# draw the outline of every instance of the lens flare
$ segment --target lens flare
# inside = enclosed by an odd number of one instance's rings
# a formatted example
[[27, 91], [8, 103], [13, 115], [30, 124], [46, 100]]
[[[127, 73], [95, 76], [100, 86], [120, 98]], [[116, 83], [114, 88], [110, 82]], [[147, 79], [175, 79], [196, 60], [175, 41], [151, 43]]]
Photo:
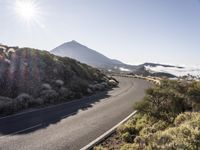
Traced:
[[40, 22], [41, 18], [41, 12], [40, 10], [38, 1], [34, 0], [16, 0], [14, 6], [16, 15], [21, 18], [21, 20], [30, 25], [31, 24], [37, 24], [43, 28], [44, 28], [44, 25]]

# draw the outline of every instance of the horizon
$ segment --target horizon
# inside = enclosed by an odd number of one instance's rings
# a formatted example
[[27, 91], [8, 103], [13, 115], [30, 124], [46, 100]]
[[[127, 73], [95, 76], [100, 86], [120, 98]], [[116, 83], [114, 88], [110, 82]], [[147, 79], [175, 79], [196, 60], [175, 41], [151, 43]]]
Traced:
[[199, 43], [200, 39], [200, 32], [199, 28], [200, 24], [200, 1], [196, 0], [187, 1], [180, 0], [172, 1], [174, 0], [164, 1], [153, 0], [150, 2], [145, 0], [139, 1], [98, 1], [94, 2], [90, 0], [82, 1], [78, 0], [74, 1], [65, 1], [63, 0], [46, 2], [47, 0], [40, 1], [36, 0], [28, 0], [33, 2], [37, 11], [33, 17], [28, 20], [23, 20], [15, 10], [17, 0], [10, 0], [6, 1], [0, 0], [0, 18], [2, 21], [0, 31], [2, 35], [0, 38], [0, 43], [11, 46], [30, 47], [49, 51], [60, 45], [73, 39], [86, 46], [101, 53], [109, 58], [119, 60], [125, 63], [134, 65], [148, 62], [181, 66], [200, 66], [200, 62], [198, 62], [198, 57], [200, 54], [200, 47]]

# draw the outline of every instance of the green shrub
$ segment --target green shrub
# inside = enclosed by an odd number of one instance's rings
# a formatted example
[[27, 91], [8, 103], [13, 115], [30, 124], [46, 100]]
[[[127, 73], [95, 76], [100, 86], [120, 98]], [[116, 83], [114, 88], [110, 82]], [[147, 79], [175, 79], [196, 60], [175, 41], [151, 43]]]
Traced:
[[8, 115], [14, 113], [15, 111], [13, 104], [13, 101], [9, 101], [11, 102], [4, 102], [0, 104], [0, 113], [3, 114]]
[[41, 100], [42, 98], [44, 102], [46, 104], [52, 104], [57, 102], [58, 100], [58, 93], [54, 90], [45, 90], [41, 92], [40, 96]]
[[150, 88], [146, 91], [146, 95], [144, 99], [142, 101], [138, 102], [134, 105], [134, 109], [137, 109], [140, 113], [147, 114], [148, 114], [155, 117], [159, 119], [166, 120], [169, 122], [173, 122], [174, 118], [179, 114], [188, 110], [191, 110], [192, 105], [188, 102], [188, 98], [187, 93], [183, 93], [183, 91], [187, 91], [188, 83], [186, 87], [184, 84], [184, 86], [180, 83], [176, 81], [171, 81], [165, 80], [160, 84], [162, 85]]
[[29, 102], [30, 102], [32, 98], [29, 94], [23, 93], [19, 95], [15, 98], [15, 103], [14, 101], [15, 105], [14, 107], [18, 110], [16, 111], [20, 110], [25, 109], [29, 107]]
[[42, 83], [41, 90], [51, 90], [52, 88], [50, 84], [46, 83], [44, 83], [43, 85]]
[[65, 88], [66, 87], [61, 87], [58, 92], [59, 94], [59, 98], [61, 101], [65, 101], [68, 100], [69, 96], [70, 98], [70, 93], [69, 89]]
[[32, 107], [40, 106], [44, 104], [44, 100], [40, 98], [34, 98], [36, 99], [32, 99], [29, 103], [29, 106]]
[[119, 128], [118, 126], [117, 132], [122, 135], [123, 134], [128, 132], [129, 133], [132, 135], [137, 133], [137, 130], [136, 130], [134, 122], [131, 120], [129, 120], [129, 121], [125, 123], [125, 124], [120, 126]]
[[139, 145], [137, 144], [127, 144], [123, 145], [120, 149], [121, 150], [139, 150]]
[[109, 150], [106, 148], [101, 147], [103, 146], [96, 146], [98, 147], [94, 147], [93, 150]]
[[[200, 113], [184, 113], [179, 115], [175, 118], [174, 125], [176, 126], [171, 125], [171, 127], [167, 127], [163, 128], [158, 127], [157, 131], [155, 132], [149, 133], [152, 131], [141, 134], [141, 132], [145, 129], [141, 129], [140, 136], [137, 136], [134, 140], [135, 144], [141, 145], [144, 146], [144, 149], [154, 149], [158, 150], [161, 149], [165, 150], [178, 149], [184, 149], [191, 150], [198, 149], [200, 146]], [[157, 127], [156, 123], [152, 125]], [[162, 124], [165, 122], [161, 123]]]
[[126, 132], [121, 135], [123, 141], [129, 143], [131, 143], [133, 140], [133, 136], [128, 132]]
[[175, 118], [174, 123], [177, 127], [178, 126], [186, 121], [188, 121], [190, 118], [191, 120], [192, 114], [191, 112], [186, 112], [188, 113], [183, 113], [179, 115]]

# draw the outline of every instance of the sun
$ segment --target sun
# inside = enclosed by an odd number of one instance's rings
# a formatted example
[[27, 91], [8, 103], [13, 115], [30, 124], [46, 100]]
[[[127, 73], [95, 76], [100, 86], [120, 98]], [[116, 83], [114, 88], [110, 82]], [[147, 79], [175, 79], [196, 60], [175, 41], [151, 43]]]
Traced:
[[15, 10], [18, 15], [23, 19], [28, 22], [33, 21], [38, 17], [38, 8], [34, 0], [16, 0], [15, 6]]

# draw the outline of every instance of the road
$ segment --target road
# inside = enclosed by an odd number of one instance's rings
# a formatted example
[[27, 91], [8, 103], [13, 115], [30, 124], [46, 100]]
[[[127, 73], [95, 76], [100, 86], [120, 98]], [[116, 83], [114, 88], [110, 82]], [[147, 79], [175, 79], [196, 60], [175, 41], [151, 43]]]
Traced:
[[126, 117], [133, 111], [132, 107], [134, 102], [139, 100], [144, 97], [144, 90], [151, 85], [143, 80], [120, 77], [116, 78], [120, 81], [119, 87], [107, 92], [103, 92], [98, 94], [97, 95], [82, 99], [41, 109], [35, 110], [25, 113], [18, 114], [4, 118], [0, 118], [0, 150], [77, 150], [81, 148], [86, 145], [111, 128]]

